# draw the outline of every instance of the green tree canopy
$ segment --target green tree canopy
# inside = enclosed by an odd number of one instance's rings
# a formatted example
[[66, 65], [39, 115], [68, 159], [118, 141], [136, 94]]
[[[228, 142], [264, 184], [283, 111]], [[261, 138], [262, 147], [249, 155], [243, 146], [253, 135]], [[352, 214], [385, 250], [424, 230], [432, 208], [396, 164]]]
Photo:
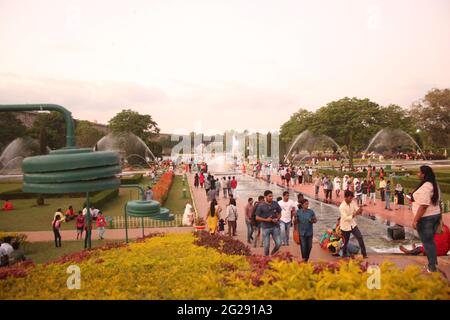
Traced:
[[288, 144], [299, 134], [303, 131], [307, 129], [311, 126], [311, 122], [314, 115], [314, 113], [302, 108], [295, 113], [290, 117], [290, 119], [281, 126], [280, 135], [280, 140], [285, 143]]
[[76, 122], [76, 127], [75, 131], [76, 141], [76, 145], [79, 147], [92, 147], [102, 138], [104, 134], [98, 130], [88, 121], [82, 120]]
[[25, 127], [20, 120], [16, 118], [16, 115], [12, 112], [2, 112], [0, 119], [0, 152], [11, 142], [15, 139], [24, 136], [26, 132], [26, 128]]
[[427, 93], [423, 99], [413, 104], [410, 110], [411, 115], [415, 120], [418, 127], [425, 132], [429, 144], [436, 147], [450, 147], [450, 89], [432, 89]]
[[350, 98], [346, 97], [337, 101], [333, 101], [318, 110], [314, 115], [311, 128], [312, 131], [319, 134], [324, 134], [332, 138], [341, 146], [345, 146], [349, 154], [350, 163], [353, 164], [353, 152], [364, 149], [370, 140], [382, 127], [384, 119], [382, 109], [378, 104], [367, 99]]
[[[62, 113], [54, 111], [48, 113], [40, 113], [34, 122], [32, 127], [29, 131], [29, 135], [36, 139], [39, 139], [44, 135], [46, 136], [46, 140], [48, 145], [51, 149], [59, 149], [65, 147], [66, 137], [66, 125], [64, 117]], [[45, 134], [42, 133], [45, 129]]]
[[109, 127], [113, 133], [121, 133], [130, 132], [141, 138], [144, 141], [148, 141], [148, 139], [160, 132], [160, 130], [157, 123], [153, 120], [151, 115], [143, 115], [133, 110], [127, 109], [120, 112], [109, 121]]

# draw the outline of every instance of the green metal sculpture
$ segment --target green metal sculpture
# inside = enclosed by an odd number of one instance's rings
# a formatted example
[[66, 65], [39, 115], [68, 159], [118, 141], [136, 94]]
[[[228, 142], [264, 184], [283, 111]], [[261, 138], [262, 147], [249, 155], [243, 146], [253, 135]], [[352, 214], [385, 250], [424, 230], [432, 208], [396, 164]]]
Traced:
[[[63, 107], [55, 104], [29, 104], [25, 105], [0, 105], [0, 112], [15, 111], [57, 111], [63, 113], [66, 124], [66, 147], [62, 149], [51, 151], [48, 155], [44, 155], [25, 158], [22, 165], [23, 177], [23, 192], [46, 194], [86, 192], [86, 207], [89, 208], [89, 193], [107, 189], [116, 189], [120, 187], [128, 187], [141, 188], [141, 200], [128, 202], [125, 206], [125, 216], [148, 217], [159, 220], [173, 220], [174, 216], [169, 214], [169, 209], [161, 208], [159, 203], [155, 201], [144, 201], [144, 190], [139, 185], [129, 186], [121, 186], [117, 174], [122, 172], [119, 156], [116, 152], [108, 151], [99, 151], [95, 152], [91, 149], [80, 149], [75, 146], [74, 125], [71, 113]], [[90, 210], [87, 210], [87, 235], [86, 247], [91, 249], [91, 219]], [[126, 238], [128, 242], [128, 232], [126, 223]]]

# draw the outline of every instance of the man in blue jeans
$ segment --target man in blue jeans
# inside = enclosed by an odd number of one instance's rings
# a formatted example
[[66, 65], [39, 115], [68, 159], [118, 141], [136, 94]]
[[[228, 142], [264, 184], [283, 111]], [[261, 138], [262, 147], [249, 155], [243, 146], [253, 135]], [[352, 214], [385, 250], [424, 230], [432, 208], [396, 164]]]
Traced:
[[281, 208], [277, 202], [273, 200], [273, 192], [267, 189], [264, 193], [265, 200], [263, 203], [259, 204], [256, 210], [256, 221], [261, 223], [263, 233], [264, 255], [267, 256], [269, 255], [270, 247], [270, 234], [275, 242], [275, 246], [270, 254], [274, 255], [281, 247], [281, 243], [280, 228], [279, 223], [281, 216]]

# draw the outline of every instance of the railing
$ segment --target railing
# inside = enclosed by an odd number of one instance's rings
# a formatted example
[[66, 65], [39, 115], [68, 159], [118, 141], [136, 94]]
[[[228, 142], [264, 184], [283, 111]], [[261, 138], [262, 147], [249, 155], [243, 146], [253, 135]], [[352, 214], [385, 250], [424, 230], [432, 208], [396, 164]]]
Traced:
[[[182, 215], [176, 214], [174, 221], [164, 221], [156, 220], [146, 217], [142, 218], [138, 217], [128, 217], [128, 228], [142, 228], [142, 223], [144, 223], [144, 228], [149, 228], [172, 227], [177, 227], [182, 226]], [[111, 225], [111, 229], [125, 229], [125, 216], [116, 216], [112, 218]]]

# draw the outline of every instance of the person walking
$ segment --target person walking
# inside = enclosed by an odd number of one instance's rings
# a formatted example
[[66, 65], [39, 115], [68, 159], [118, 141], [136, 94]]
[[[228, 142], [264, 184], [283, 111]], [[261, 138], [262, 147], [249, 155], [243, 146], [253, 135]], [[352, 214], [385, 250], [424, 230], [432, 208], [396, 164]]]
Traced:
[[367, 197], [369, 190], [369, 186], [367, 180], [365, 179], [362, 184], [361, 186], [362, 188], [362, 204], [363, 206], [367, 206]]
[[247, 228], [247, 243], [251, 244], [253, 239], [253, 229], [252, 216], [254, 209], [254, 207], [253, 198], [249, 198], [247, 204], [245, 208], [245, 220]]
[[96, 221], [96, 225], [99, 239], [102, 240], [104, 239], [104, 236], [106, 224], [105, 216], [104, 218], [102, 211], [99, 211], [98, 216]]
[[309, 203], [307, 199], [303, 199], [298, 207], [296, 214], [298, 229], [301, 241], [300, 245], [301, 253], [304, 262], [308, 262], [312, 248], [313, 240], [313, 224], [317, 222], [316, 216], [313, 210], [309, 208]]
[[61, 215], [56, 215], [53, 220], [52, 223], [52, 227], [54, 235], [55, 245], [57, 247], [61, 247], [61, 239], [60, 230], [62, 218]]
[[361, 183], [360, 185], [360, 181], [357, 181], [355, 185], [355, 192], [357, 204], [358, 206], [362, 206], [363, 203], [362, 198], [363, 193]]
[[220, 218], [220, 214], [222, 210], [215, 199], [212, 199], [214, 200], [210, 202], [210, 206], [208, 210], [206, 219], [208, 224], [210, 234], [213, 235], [217, 232], [218, 222]]
[[319, 197], [319, 193], [321, 184], [321, 180], [319, 175], [317, 174], [314, 179], [315, 195], [315, 199], [318, 199]]
[[380, 193], [381, 201], [385, 201], [385, 196], [386, 180], [385, 182], [384, 177], [380, 177], [379, 188]]
[[232, 194], [234, 199], [237, 199], [237, 187], [238, 183], [235, 177], [236, 176], [233, 176], [231, 182]]
[[369, 200], [369, 204], [371, 204], [373, 199], [373, 204], [376, 205], [376, 185], [373, 177], [372, 177], [369, 182], [369, 193], [370, 195]]
[[264, 255], [268, 257], [270, 250], [270, 235], [274, 239], [275, 245], [271, 253], [273, 255], [280, 249], [281, 245], [280, 230], [279, 221], [281, 217], [281, 208], [277, 202], [273, 201], [273, 193], [269, 190], [265, 190], [264, 195], [265, 199], [263, 203], [259, 204], [256, 210], [256, 221], [262, 222], [262, 228], [264, 251]]
[[[263, 197], [262, 195], [258, 197], [258, 201], [254, 203], [252, 215], [252, 221], [254, 237], [253, 247], [256, 248], [259, 240], [261, 236], [261, 222], [256, 220], [256, 210], [259, 204], [264, 203], [264, 195]], [[263, 242], [261, 241], [259, 246], [263, 247]]]
[[81, 209], [79, 212], [78, 210], [78, 215], [76, 219], [77, 238], [77, 240], [82, 239], [83, 239], [83, 232], [85, 225], [85, 217], [82, 213]]
[[227, 198], [228, 190], [228, 186], [227, 182], [226, 177], [223, 177], [223, 180], [221, 185], [223, 190], [223, 197], [226, 198]]
[[434, 235], [436, 234], [438, 227], [441, 222], [442, 216], [441, 209], [439, 204], [440, 196], [440, 191], [433, 171], [431, 167], [425, 165], [421, 166], [417, 175], [421, 182], [412, 194], [411, 198], [412, 202], [412, 211], [414, 215], [413, 228], [416, 229], [423, 244], [424, 250], [428, 260], [427, 272], [437, 272], [437, 259], [436, 244], [434, 240]]
[[200, 189], [201, 188], [205, 187], [204, 186], [205, 178], [203, 173], [201, 172], [199, 176]]
[[397, 199], [397, 205], [395, 208], [395, 210], [399, 209], [403, 209], [402, 208], [405, 202], [404, 201], [404, 195], [403, 188], [400, 183], [397, 183], [395, 188], [395, 192]]
[[283, 198], [278, 203], [281, 208], [280, 228], [281, 244], [283, 246], [289, 246], [289, 233], [292, 222], [292, 218], [295, 214], [296, 208], [295, 202], [289, 199], [289, 192], [284, 190], [283, 194]]
[[228, 225], [228, 235], [231, 236], [236, 236], [236, 232], [238, 215], [236, 204], [236, 200], [233, 198], [231, 198], [229, 203], [227, 206], [226, 211], [227, 215], [225, 220]]
[[355, 220], [356, 216], [361, 215], [363, 210], [362, 207], [358, 207], [353, 201], [354, 196], [353, 192], [347, 190], [344, 194], [344, 200], [341, 204], [339, 208], [341, 220], [340, 221], [340, 225], [343, 237], [344, 243], [342, 248], [344, 258], [347, 254], [347, 249], [349, 240], [352, 233], [357, 240], [361, 249], [361, 253], [366, 260], [367, 254], [365, 246], [362, 235], [359, 229]]
[[199, 187], [199, 176], [197, 172], [194, 177], [194, 187], [197, 188]]
[[386, 184], [385, 191], [385, 201], [386, 199], [385, 205], [385, 209], [391, 211], [393, 210], [390, 208], [391, 194], [391, 183], [389, 179]]
[[222, 188], [222, 186], [219, 178], [218, 177], [215, 181], [216, 194], [216, 198], [219, 199], [220, 197], [220, 191]]
[[341, 185], [341, 181], [340, 177], [336, 176], [334, 179], [334, 183], [335, 191], [336, 198], [339, 198], [340, 197]]
[[229, 197], [233, 195], [232, 192], [231, 178], [229, 175], [227, 182], [227, 187], [228, 195]]

